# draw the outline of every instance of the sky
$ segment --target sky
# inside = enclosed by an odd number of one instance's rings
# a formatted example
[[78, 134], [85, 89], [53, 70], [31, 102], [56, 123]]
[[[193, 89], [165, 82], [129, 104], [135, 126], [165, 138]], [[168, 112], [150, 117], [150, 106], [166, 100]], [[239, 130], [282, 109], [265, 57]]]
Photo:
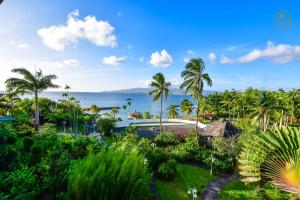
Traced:
[[49, 1], [35, 0], [5, 0], [0, 6], [0, 91], [5, 89], [5, 79], [16, 75], [11, 73], [11, 69], [18, 67], [24, 67], [30, 70], [41, 69], [44, 74], [56, 74], [59, 78], [54, 81], [62, 87], [56, 90], [62, 90], [65, 84], [71, 85], [72, 91], [80, 91], [93, 92], [142, 87], [147, 87], [155, 73], [162, 72], [175, 88], [183, 81], [179, 75], [190, 58], [202, 58], [206, 64], [206, 69], [213, 81], [213, 86], [205, 89], [221, 91], [227, 89], [243, 90], [248, 87], [254, 87], [264, 89], [288, 89], [300, 87], [299, 75], [300, 71], [300, 0], [266, 0], [262, 1], [246, 0], [212, 0], [208, 1], [190, 0], [140, 0], [136, 1], [122, 0], [99, 0], [95, 1], [73, 0], [53, 0]]

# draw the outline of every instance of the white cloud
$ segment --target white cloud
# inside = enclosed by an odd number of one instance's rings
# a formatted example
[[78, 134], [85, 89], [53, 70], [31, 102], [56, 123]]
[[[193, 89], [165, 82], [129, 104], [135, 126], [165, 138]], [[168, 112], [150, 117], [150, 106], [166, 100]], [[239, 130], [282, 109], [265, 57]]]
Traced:
[[153, 80], [139, 80], [137, 81], [140, 85], [141, 83], [143, 87], [149, 87], [152, 81]]
[[190, 49], [186, 51], [188, 52], [187, 53], [191, 55], [195, 54], [194, 53], [194, 51]]
[[184, 57], [183, 61], [186, 63], [188, 63], [190, 60], [190, 58], [188, 57]]
[[14, 45], [16, 44], [16, 42], [12, 40], [9, 42], [9, 44]]
[[39, 68], [57, 69], [69, 68], [70, 67], [75, 67], [79, 66], [79, 61], [75, 59], [64, 59], [66, 60], [58, 61], [47, 61], [39, 62], [41, 61], [35, 62], [31, 65], [37, 66]]
[[65, 65], [74, 66], [78, 66], [79, 65], [79, 61], [75, 59], [66, 59], [68, 60], [64, 60], [63, 62]]
[[141, 63], [144, 63], [144, 57], [140, 57], [139, 60]]
[[23, 43], [16, 46], [19, 48], [25, 48], [29, 47], [29, 45], [25, 43]]
[[102, 62], [103, 64], [112, 65], [116, 65], [114, 66], [121, 64], [125, 62], [126, 58], [125, 56], [121, 57], [111, 56], [107, 56], [109, 57], [104, 57], [102, 58]]
[[223, 64], [248, 63], [253, 62], [259, 60], [266, 59], [278, 64], [282, 64], [286, 63], [300, 59], [300, 46], [287, 44], [277, 44], [277, 45], [270, 41], [267, 44], [266, 48], [262, 49], [254, 49], [248, 53], [239, 57], [235, 58], [230, 58], [226, 56], [223, 55], [220, 62]]
[[208, 54], [208, 58], [211, 63], [214, 63], [215, 62], [217, 57], [215, 53], [213, 52], [211, 52]]
[[150, 63], [151, 64], [154, 66], [167, 67], [173, 62], [171, 55], [164, 49], [163, 49], [160, 53], [157, 51], [151, 54], [151, 58]]
[[56, 26], [51, 26], [47, 28], [43, 28], [38, 30], [38, 34], [41, 38], [44, 44], [48, 47], [55, 50], [60, 51], [64, 50], [67, 45], [76, 44], [80, 39], [84, 39], [89, 41], [99, 46], [107, 46], [114, 47], [117, 45], [117, 41], [116, 37], [114, 33], [115, 28], [106, 21], [101, 21], [103, 20], [97, 21], [96, 16], [87, 16], [82, 20], [78, 19], [79, 15], [79, 11], [75, 10], [69, 14], [67, 20], [66, 25]]
[[173, 86], [176, 86], [177, 87], [181, 85], [181, 78], [175, 77], [173, 77], [170, 82], [171, 82], [172, 87]]

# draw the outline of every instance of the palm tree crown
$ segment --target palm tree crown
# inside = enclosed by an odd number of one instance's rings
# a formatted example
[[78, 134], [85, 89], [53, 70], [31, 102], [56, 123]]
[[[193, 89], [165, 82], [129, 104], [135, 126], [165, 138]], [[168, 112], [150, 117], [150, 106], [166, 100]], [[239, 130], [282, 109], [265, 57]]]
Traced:
[[34, 94], [35, 102], [35, 119], [34, 121], [36, 133], [38, 131], [39, 121], [38, 100], [38, 94], [43, 91], [48, 89], [49, 88], [58, 88], [59, 86], [51, 82], [58, 77], [55, 76], [57, 75], [48, 75], [44, 76], [41, 70], [37, 71], [34, 75], [31, 72], [24, 68], [16, 68], [12, 70], [12, 72], [19, 74], [23, 76], [23, 78], [10, 78], [6, 80], [6, 87], [10, 90], [15, 91], [21, 94]]

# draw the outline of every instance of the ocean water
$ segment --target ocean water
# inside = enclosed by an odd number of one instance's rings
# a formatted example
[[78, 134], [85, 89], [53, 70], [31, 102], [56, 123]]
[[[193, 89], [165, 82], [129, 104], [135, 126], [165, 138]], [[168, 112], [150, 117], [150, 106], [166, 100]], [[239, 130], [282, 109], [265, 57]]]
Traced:
[[[94, 104], [100, 107], [120, 107], [118, 117], [121, 117], [123, 120], [128, 118], [128, 113], [136, 111], [144, 113], [145, 112], [150, 112], [150, 114], [157, 115], [160, 111], [160, 102], [153, 102], [152, 97], [145, 93], [100, 93], [78, 92], [70, 92], [70, 96], [72, 96], [79, 100], [82, 107], [89, 107]], [[168, 105], [172, 104], [179, 105], [183, 99], [188, 99], [193, 102], [192, 98], [187, 95], [174, 95], [172, 94], [168, 96], [168, 100], [163, 102], [163, 116], [166, 117], [167, 115], [167, 110]], [[48, 98], [56, 101], [62, 98], [62, 92], [45, 92], [40, 94], [40, 97]], [[131, 98], [132, 104], [125, 110], [121, 107], [126, 104], [127, 104], [126, 98]], [[182, 115], [180, 108], [178, 108], [179, 114]], [[101, 111], [104, 112], [109, 112], [107, 111]]]

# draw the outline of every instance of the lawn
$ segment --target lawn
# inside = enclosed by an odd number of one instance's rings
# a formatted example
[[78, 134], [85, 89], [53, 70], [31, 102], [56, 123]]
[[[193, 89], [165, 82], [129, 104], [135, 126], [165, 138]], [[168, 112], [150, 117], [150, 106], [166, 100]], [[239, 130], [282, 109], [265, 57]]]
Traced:
[[204, 189], [206, 185], [216, 178], [215, 176], [209, 174], [209, 170], [194, 166], [183, 164], [178, 164], [177, 167], [177, 175], [175, 179], [173, 181], [169, 182], [162, 181], [158, 180], [157, 183], [157, 189], [160, 194], [161, 199], [164, 200], [178, 200], [189, 199], [187, 192], [189, 187], [194, 187], [197, 189], [199, 196]]
[[[220, 200], [241, 200], [239, 199], [248, 200], [263, 200], [265, 199], [263, 194], [258, 192], [259, 190], [257, 186], [255, 185], [244, 185], [242, 182], [238, 181], [234, 181], [225, 186], [225, 187], [221, 192], [221, 193], [219, 197]], [[269, 184], [264, 184], [263, 189], [265, 193], [269, 198], [269, 199], [276, 200], [287, 200], [291, 198], [291, 197], [288, 193], [282, 192], [281, 192], [277, 189], [273, 187]]]

